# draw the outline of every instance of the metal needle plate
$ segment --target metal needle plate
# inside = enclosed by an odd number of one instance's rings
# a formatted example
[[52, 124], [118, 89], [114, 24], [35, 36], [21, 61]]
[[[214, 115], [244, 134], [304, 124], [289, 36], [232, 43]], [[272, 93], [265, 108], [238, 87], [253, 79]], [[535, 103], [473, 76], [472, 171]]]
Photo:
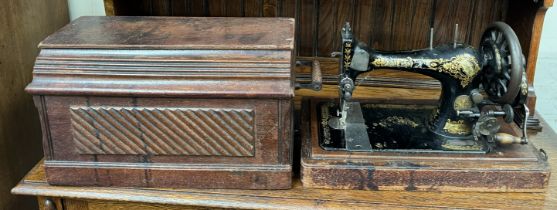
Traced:
[[367, 132], [367, 127], [364, 120], [362, 110], [359, 102], [346, 102], [348, 106], [346, 122], [346, 126], [344, 134], [345, 140], [346, 150], [351, 151], [371, 151], [372, 149]]

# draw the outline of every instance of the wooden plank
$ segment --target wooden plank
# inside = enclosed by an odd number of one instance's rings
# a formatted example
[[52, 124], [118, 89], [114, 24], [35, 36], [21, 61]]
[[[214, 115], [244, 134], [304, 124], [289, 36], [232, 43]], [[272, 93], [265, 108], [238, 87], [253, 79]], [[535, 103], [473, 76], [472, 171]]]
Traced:
[[471, 23], [471, 14], [473, 10], [474, 2], [472, 1], [446, 0], [436, 1], [435, 7], [437, 8], [434, 15], [434, 39], [433, 41], [434, 47], [441, 44], [448, 44], [453, 42], [455, 24], [458, 24], [458, 29], [459, 31], [457, 39], [457, 43], [468, 43], [467, 34], [470, 28], [475, 23]]
[[[140, 15], [152, 15], [153, 13], [153, 0], [139, 0], [141, 1], [137, 4], [141, 5], [140, 10], [136, 12], [132, 11], [130, 13], [132, 13]], [[130, 14], [129, 13], [125, 13], [128, 14]]]
[[[438, 98], [440, 93], [440, 89], [424, 89], [420, 90], [416, 89], [413, 90], [409, 89], [397, 88], [377, 87], [359, 86], [354, 92], [353, 99], [373, 99], [396, 100], [404, 99], [415, 100], [434, 100]], [[301, 97], [326, 98], [333, 98], [338, 97], [338, 87], [335, 85], [323, 85], [322, 91], [314, 91], [307, 89], [300, 89], [296, 91], [296, 98], [301, 100]]]
[[394, 11], [394, 7], [395, 1], [385, 0], [374, 0], [372, 6], [372, 18], [371, 31], [370, 46], [375, 49], [380, 50], [392, 50], [391, 38], [392, 30], [393, 30], [392, 26]]
[[9, 191], [19, 180], [43, 154], [41, 148], [41, 131], [38, 121], [38, 116], [30, 95], [24, 92], [24, 88], [32, 79], [31, 73], [35, 59], [38, 53], [37, 44], [48, 35], [69, 22], [67, 0], [38, 1], [24, 0], [8, 0], [1, 3], [0, 10], [0, 31], [4, 31], [0, 35], [0, 174], [0, 209], [36, 209], [37, 205], [34, 198], [13, 196]]
[[490, 1], [476, 0], [473, 13], [472, 14], [473, 19], [470, 21], [475, 24], [473, 24], [469, 31], [469, 43], [473, 46], [478, 46], [482, 35], [485, 29], [493, 22], [497, 20], [497, 16], [498, 17], [502, 16], [498, 13], [501, 12], [500, 8], [500, 2], [496, 1]]
[[264, 0], [263, 3], [263, 16], [266, 17], [276, 17], [278, 13], [278, 1], [276, 0]]
[[353, 27], [354, 17], [354, 8], [353, 1], [351, 0], [338, 0], [335, 8], [334, 21], [333, 26], [334, 24], [334, 29], [333, 35], [334, 33], [336, 37], [333, 38], [333, 45], [328, 49], [329, 53], [338, 49], [340, 49], [340, 44], [341, 46], [340, 39], [340, 35], [342, 28], [346, 22], [349, 22]]
[[372, 15], [373, 1], [365, 0], [355, 0], [355, 8], [353, 28], [355, 36], [358, 40], [366, 43], [367, 44], [371, 44], [371, 30], [373, 22], [372, 19]]
[[296, 11], [296, 4], [297, 0], [281, 0], [282, 4], [282, 8], [280, 16], [285, 17], [295, 17]]
[[225, 6], [226, 14], [224, 14], [228, 17], [240, 17], [244, 16], [244, 0], [226, 0], [226, 4]]
[[171, 15], [170, 0], [152, 0], [152, 14], [156, 16], [169, 16]]
[[261, 17], [263, 12], [263, 4], [262, 6], [263, 0], [244, 0], [244, 15], [247, 17]]
[[208, 14], [208, 7], [207, 9], [208, 0], [188, 0], [188, 5], [190, 8], [191, 14], [190, 16], [200, 17], [203, 16], [207, 16]]
[[[205, 209], [205, 208], [193, 206], [183, 206], [175, 205], [155, 204], [141, 203], [131, 202], [121, 202], [105, 201], [94, 200], [90, 201], [79, 201], [87, 204], [85, 208], [81, 207], [75, 208], [67, 208], [67, 210], [121, 210], [125, 209], [142, 210], [194, 210]], [[214, 209], [220, 209], [219, 207]]]
[[89, 210], [94, 209], [89, 207], [96, 207], [92, 205], [90, 206], [88, 202], [83, 200], [68, 199], [64, 199], [63, 202], [64, 210]]
[[170, 1], [171, 15], [174, 16], [185, 16], [187, 15], [186, 4], [186, 0], [172, 0]]
[[316, 11], [314, 9], [314, 5], [316, 0], [299, 0], [298, 14], [297, 18], [299, 25], [299, 32], [297, 37], [298, 41], [297, 45], [298, 47], [298, 55], [303, 56], [314, 56], [313, 51], [314, 53], [313, 42], [315, 34], [313, 25], [315, 20], [314, 15], [316, 15]]
[[208, 0], [208, 4], [209, 16], [214, 17], [222, 17], [226, 16], [226, 7], [225, 9], [226, 4], [226, 0]]
[[[337, 9], [338, 4], [338, 0], [325, 0], [323, 1], [317, 1], [318, 5], [318, 19], [316, 35], [317, 43], [317, 52], [316, 56], [326, 57], [330, 56], [331, 50], [339, 47], [334, 45], [334, 39], [340, 39], [340, 34], [336, 34], [335, 27], [335, 17]], [[305, 28], [306, 31], [310, 29]]]
[[394, 11], [394, 16], [391, 34], [391, 45], [393, 50], [408, 50], [425, 48], [428, 46], [429, 36], [430, 20], [432, 13], [432, 6], [433, 0], [402, 0], [400, 1], [396, 1]]

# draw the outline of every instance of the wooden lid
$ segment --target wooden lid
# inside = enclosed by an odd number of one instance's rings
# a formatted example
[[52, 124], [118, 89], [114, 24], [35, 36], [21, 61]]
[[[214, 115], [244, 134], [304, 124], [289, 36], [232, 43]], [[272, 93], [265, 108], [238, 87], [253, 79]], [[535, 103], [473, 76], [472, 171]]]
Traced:
[[40, 43], [39, 48], [63, 48], [118, 49], [241, 49], [294, 49], [294, 19], [288, 18], [254, 18], [212, 17], [160, 17], [114, 16], [110, 17], [104, 16], [91, 16], [87, 17], [80, 17], [50, 36]]
[[185, 97], [214, 98], [293, 98], [292, 70], [294, 34], [294, 23], [292, 19], [284, 18], [202, 18], [148, 17], [82, 17], [50, 36], [40, 44], [42, 49], [36, 60], [33, 72], [33, 82], [25, 88], [29, 93], [37, 95], [84, 95], [138, 97]]

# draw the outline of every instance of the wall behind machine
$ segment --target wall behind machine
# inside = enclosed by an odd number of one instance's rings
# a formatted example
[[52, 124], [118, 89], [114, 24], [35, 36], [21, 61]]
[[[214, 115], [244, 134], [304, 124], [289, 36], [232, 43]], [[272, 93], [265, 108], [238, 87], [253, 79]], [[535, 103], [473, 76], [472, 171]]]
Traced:
[[39, 42], [59, 28], [68, 23], [68, 12], [66, 0], [35, 1], [31, 0], [7, 0], [1, 2], [0, 11], [0, 206], [0, 210], [25, 209], [36, 209], [36, 203], [34, 198], [10, 195], [10, 190], [43, 156], [41, 138], [41, 130], [37, 112], [30, 95], [24, 92], [24, 88], [32, 79], [32, 70], [38, 50], [37, 46]]

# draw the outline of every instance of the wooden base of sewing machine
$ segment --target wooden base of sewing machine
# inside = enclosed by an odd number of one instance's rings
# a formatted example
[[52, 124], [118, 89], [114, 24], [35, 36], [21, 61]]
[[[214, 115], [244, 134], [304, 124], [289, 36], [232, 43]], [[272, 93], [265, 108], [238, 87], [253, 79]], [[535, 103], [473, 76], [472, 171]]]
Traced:
[[339, 150], [334, 151], [322, 149], [319, 142], [320, 134], [318, 127], [321, 123], [317, 113], [319, 101], [303, 101], [302, 108], [302, 116], [300, 128], [302, 139], [301, 180], [304, 187], [313, 188], [346, 189], [378, 190], [441, 191], [479, 191], [502, 192], [535, 192], [544, 191], [549, 179], [550, 170], [546, 160], [546, 156], [531, 144], [523, 145], [514, 145], [497, 147], [495, 152], [487, 153], [472, 151], [412, 150], [403, 149], [393, 150], [375, 150], [371, 152], [350, 152]]

